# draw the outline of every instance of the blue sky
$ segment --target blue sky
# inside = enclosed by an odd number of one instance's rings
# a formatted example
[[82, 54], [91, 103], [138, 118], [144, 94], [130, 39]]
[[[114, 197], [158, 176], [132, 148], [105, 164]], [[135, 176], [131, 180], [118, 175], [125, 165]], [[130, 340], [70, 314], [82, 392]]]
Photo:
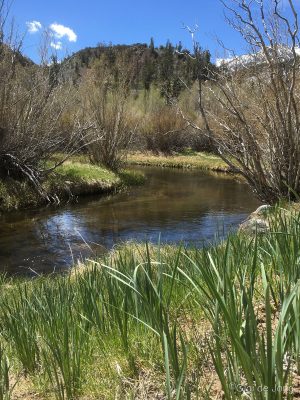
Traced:
[[210, 49], [213, 56], [223, 57], [224, 53], [219, 48], [216, 37], [220, 37], [229, 48], [233, 48], [238, 53], [244, 53], [246, 50], [239, 35], [232, 30], [224, 21], [223, 8], [218, 0], [152, 0], [148, 1], [138, 0], [83, 0], [14, 0], [11, 12], [20, 33], [28, 30], [22, 51], [37, 62], [37, 53], [36, 49], [41, 39], [41, 30], [51, 28], [52, 34], [52, 47], [55, 48], [60, 59], [67, 53], [71, 53], [88, 46], [95, 46], [100, 42], [117, 44], [148, 43], [153, 36], [156, 45], [165, 44], [168, 39], [175, 43], [180, 41], [187, 46], [191, 45], [189, 35], [182, 28], [183, 23], [191, 26], [198, 24], [198, 39], [202, 47]]

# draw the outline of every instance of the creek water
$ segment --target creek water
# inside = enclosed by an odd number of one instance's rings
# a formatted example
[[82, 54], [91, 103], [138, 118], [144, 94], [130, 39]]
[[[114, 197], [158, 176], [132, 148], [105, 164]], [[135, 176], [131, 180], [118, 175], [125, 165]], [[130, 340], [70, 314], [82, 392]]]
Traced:
[[217, 234], [222, 237], [235, 228], [253, 211], [261, 204], [254, 197], [245, 183], [239, 182], [228, 176], [193, 170], [145, 167], [136, 169], [142, 171], [146, 176], [146, 184], [112, 196], [103, 197], [95, 196], [81, 199], [75, 204], [71, 204], [58, 208], [49, 207], [43, 209], [15, 212], [0, 216], [0, 270], [13, 274], [45, 273], [67, 269], [79, 259], [100, 254], [118, 243], [130, 240], [158, 242], [159, 236], [162, 243], [184, 243], [188, 245], [200, 247], [213, 241]]

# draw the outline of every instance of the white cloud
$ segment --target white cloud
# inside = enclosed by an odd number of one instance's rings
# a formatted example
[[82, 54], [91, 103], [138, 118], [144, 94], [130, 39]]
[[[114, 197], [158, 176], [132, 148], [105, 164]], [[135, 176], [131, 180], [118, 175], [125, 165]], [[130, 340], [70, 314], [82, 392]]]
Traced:
[[60, 41], [56, 41], [58, 42], [52, 42], [51, 41], [50, 46], [56, 50], [61, 50], [63, 46], [62, 42]]
[[75, 32], [70, 28], [60, 24], [54, 23], [49, 27], [53, 34], [57, 39], [61, 39], [64, 37], [65, 37], [71, 42], [76, 42], [77, 40], [77, 36]]
[[26, 23], [29, 33], [33, 34], [37, 32], [42, 29], [42, 24], [38, 21], [29, 21], [31, 22], [26, 22]]

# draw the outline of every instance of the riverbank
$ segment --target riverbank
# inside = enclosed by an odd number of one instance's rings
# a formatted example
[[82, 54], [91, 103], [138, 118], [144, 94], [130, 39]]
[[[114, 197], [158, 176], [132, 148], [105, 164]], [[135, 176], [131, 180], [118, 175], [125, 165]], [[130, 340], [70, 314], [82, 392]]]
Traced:
[[42, 277], [34, 280], [18, 280], [1, 276], [0, 307], [1, 325], [0, 382], [7, 382], [2, 391], [12, 390], [12, 399], [120, 399], [181, 398], [226, 399], [246, 396], [250, 393], [259, 393], [254, 399], [260, 399], [261, 387], [273, 394], [280, 386], [282, 391], [296, 394], [299, 389], [299, 372], [297, 368], [299, 328], [298, 319], [300, 304], [299, 267], [300, 245], [300, 213], [289, 215], [277, 209], [270, 220], [270, 233], [253, 238], [233, 233], [222, 246], [201, 250], [170, 246], [153, 246], [130, 244], [116, 249], [107, 256], [77, 267], [66, 275]]
[[[135, 238], [138, 242], [148, 238], [157, 241], [160, 234], [164, 242], [179, 243], [183, 240], [191, 245], [202, 247], [204, 242], [213, 241], [217, 231], [222, 235], [242, 221], [255, 209], [260, 205], [246, 185], [233, 179], [231, 174], [225, 174], [206, 171], [151, 167], [132, 167], [131, 171], [142, 172], [146, 182], [138, 187], [132, 187], [128, 190], [122, 190], [117, 195], [99, 196], [89, 196], [73, 204], [64, 204], [60, 207], [43, 207], [4, 215], [1, 219], [0, 265], [10, 272], [28, 273], [29, 268], [39, 273], [52, 272], [55, 264], [56, 270], [67, 268], [72, 262], [72, 258], [81, 258], [91, 254], [88, 243], [95, 249], [95, 243], [110, 250], [117, 242]], [[99, 255], [100, 248], [94, 251]]]
[[[50, 175], [43, 185], [44, 190], [48, 193], [50, 197], [55, 197], [57, 204], [76, 200], [80, 196], [95, 194], [99, 195], [116, 192], [128, 186], [141, 184], [145, 181], [143, 175], [134, 171], [125, 170], [115, 173], [103, 167], [92, 165], [79, 159], [75, 157], [57, 168], [54, 173]], [[4, 181], [0, 181], [0, 212], [4, 212], [21, 209], [40, 206], [46, 204], [45, 200], [39, 197], [27, 182], [19, 182], [12, 179]]]
[[190, 154], [179, 154], [170, 156], [160, 155], [155, 155], [151, 153], [146, 153], [136, 152], [128, 155], [127, 160], [127, 165], [153, 166], [164, 167], [181, 168], [185, 168], [205, 170], [218, 172], [222, 172], [226, 173], [231, 172], [230, 167], [219, 157], [210, 153], [199, 152]]

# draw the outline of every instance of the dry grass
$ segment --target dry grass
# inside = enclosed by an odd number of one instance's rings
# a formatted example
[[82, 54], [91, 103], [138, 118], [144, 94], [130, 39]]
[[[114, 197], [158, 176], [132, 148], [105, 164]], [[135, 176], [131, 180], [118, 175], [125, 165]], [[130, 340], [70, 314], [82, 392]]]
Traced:
[[209, 170], [219, 172], [230, 172], [229, 166], [221, 159], [217, 156], [212, 154], [204, 153], [196, 153], [192, 155], [186, 155], [178, 154], [170, 156], [160, 155], [155, 155], [151, 153], [144, 153], [136, 152], [128, 155], [127, 160], [128, 165], [156, 166], [162, 167], [183, 168], [198, 169], [205, 170]]

